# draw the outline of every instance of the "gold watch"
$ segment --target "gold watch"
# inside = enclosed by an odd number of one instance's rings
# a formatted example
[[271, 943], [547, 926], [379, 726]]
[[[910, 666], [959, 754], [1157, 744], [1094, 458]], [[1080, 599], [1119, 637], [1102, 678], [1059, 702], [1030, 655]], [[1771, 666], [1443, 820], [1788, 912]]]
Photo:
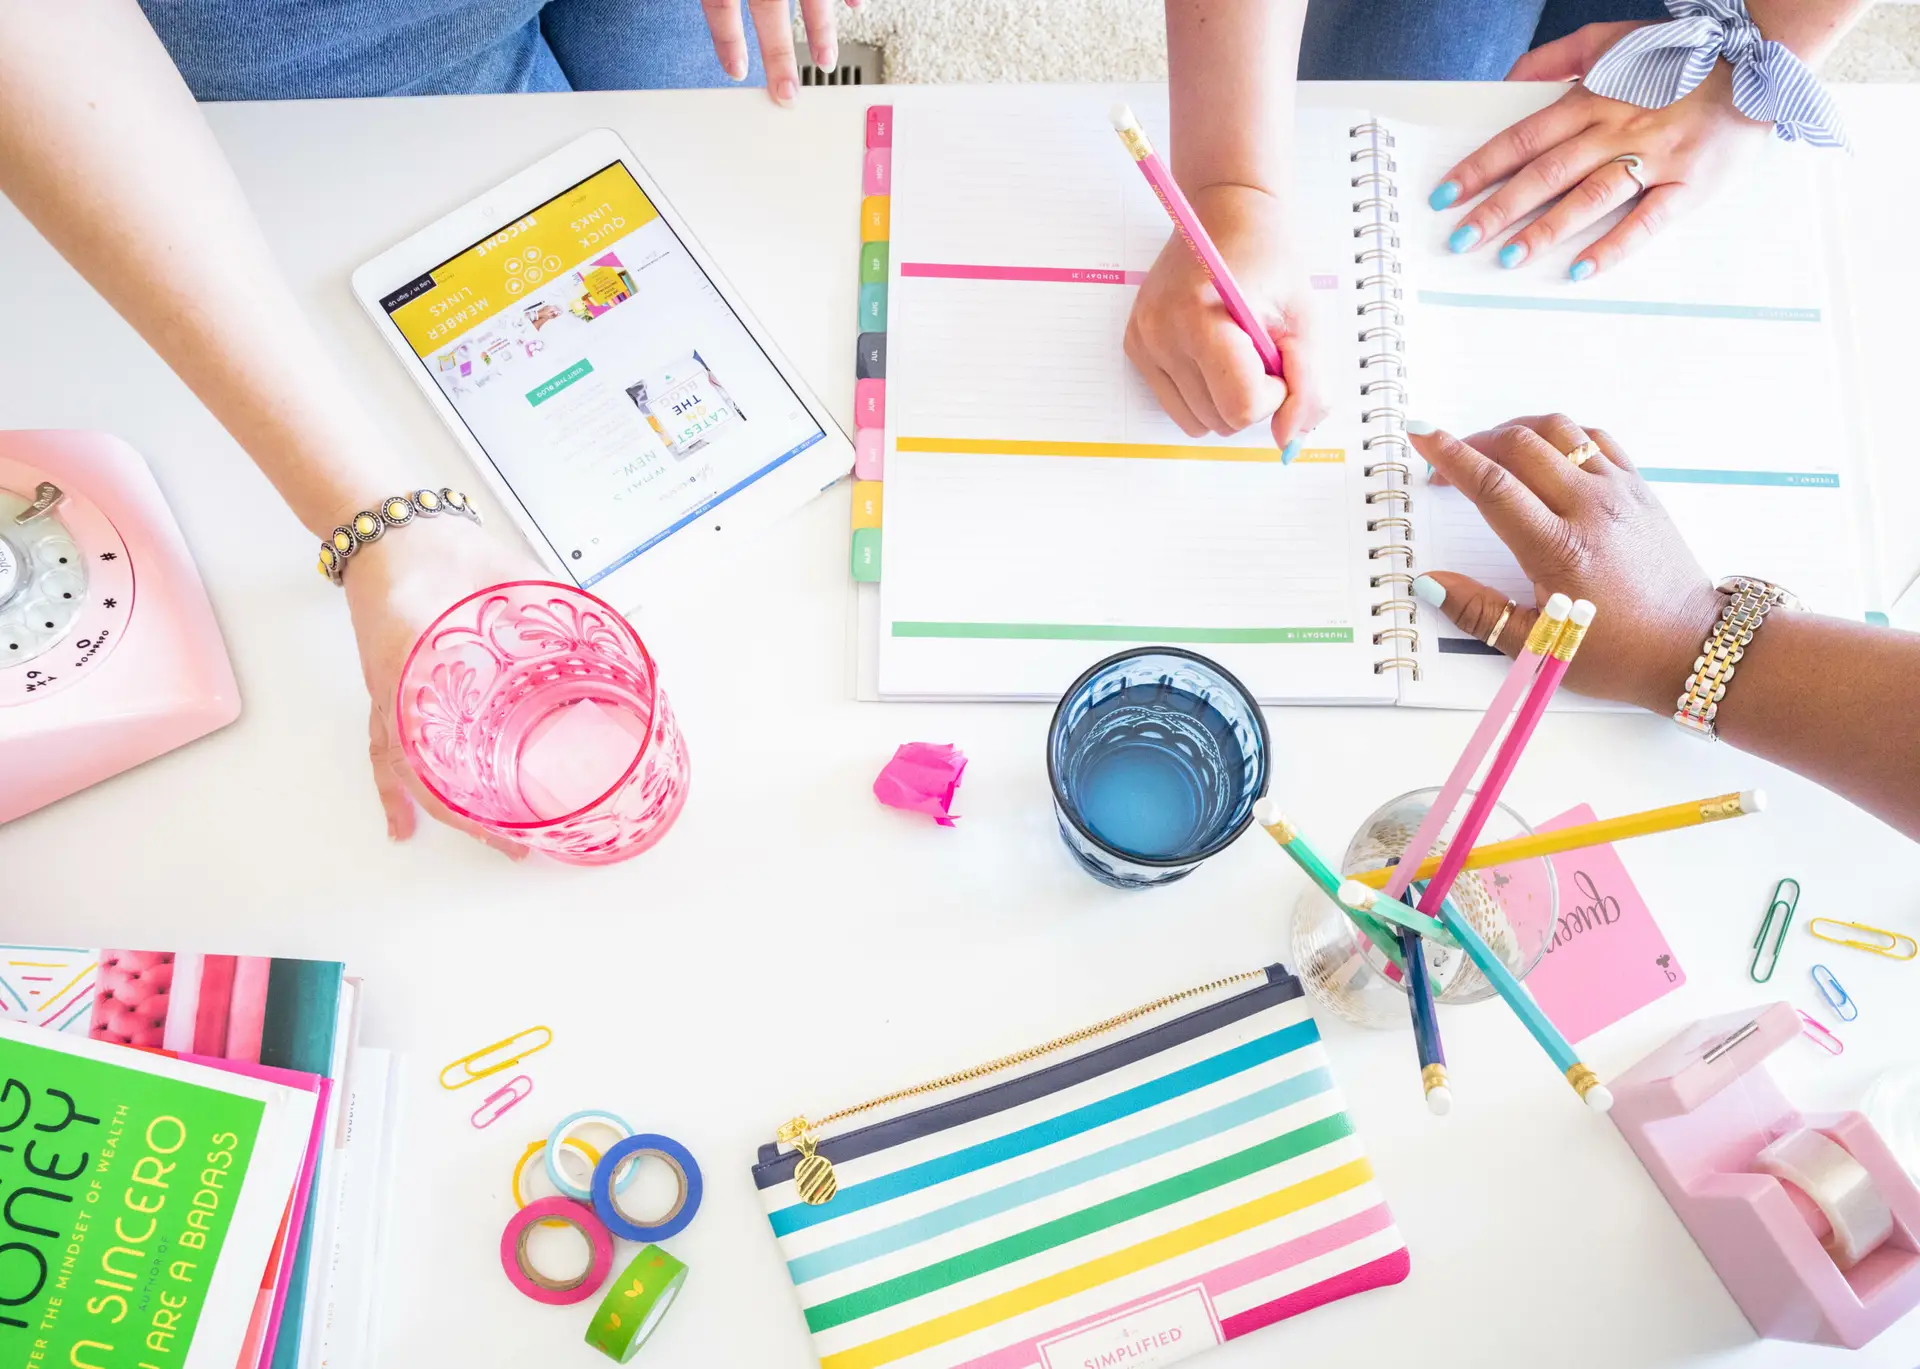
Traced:
[[1718, 582], [1716, 591], [1730, 596], [1693, 666], [1673, 715], [1674, 722], [1692, 735], [1708, 741], [1719, 740], [1714, 724], [1720, 706], [1745, 650], [1769, 613], [1776, 608], [1797, 609], [1800, 602], [1788, 589], [1755, 577], [1734, 576]]

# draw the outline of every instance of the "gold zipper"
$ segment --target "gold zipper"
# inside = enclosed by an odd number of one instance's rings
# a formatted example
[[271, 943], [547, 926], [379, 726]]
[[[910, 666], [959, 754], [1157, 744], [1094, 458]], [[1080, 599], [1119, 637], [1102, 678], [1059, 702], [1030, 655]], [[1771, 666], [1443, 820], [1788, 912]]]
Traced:
[[1045, 1043], [832, 1112], [816, 1120], [797, 1115], [776, 1131], [777, 1144], [791, 1146], [800, 1154], [793, 1178], [800, 1198], [810, 1206], [828, 1203], [839, 1190], [832, 1162], [817, 1152], [818, 1132], [835, 1123], [915, 1097], [951, 1088], [1018, 1066], [1104, 1034], [1173, 1005], [1267, 976], [1265, 968], [1236, 974], [1157, 999]]

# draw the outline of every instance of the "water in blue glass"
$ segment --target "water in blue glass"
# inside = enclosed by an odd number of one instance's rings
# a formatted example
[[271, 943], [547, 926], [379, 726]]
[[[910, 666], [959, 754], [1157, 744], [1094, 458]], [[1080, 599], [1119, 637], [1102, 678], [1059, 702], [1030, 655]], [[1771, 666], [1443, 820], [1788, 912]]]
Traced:
[[1086, 827], [1114, 849], [1150, 859], [1168, 859], [1199, 851], [1220, 838], [1238, 817], [1247, 761], [1238, 735], [1222, 713], [1200, 697], [1159, 682], [1132, 684], [1092, 704], [1069, 730], [1058, 753], [1067, 760], [1061, 777], [1066, 795]]

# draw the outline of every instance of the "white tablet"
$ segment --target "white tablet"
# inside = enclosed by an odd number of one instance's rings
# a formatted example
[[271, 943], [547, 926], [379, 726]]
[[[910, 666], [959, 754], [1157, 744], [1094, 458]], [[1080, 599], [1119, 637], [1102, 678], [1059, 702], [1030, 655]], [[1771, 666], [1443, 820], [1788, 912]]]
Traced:
[[495, 499], [555, 570], [624, 610], [635, 606], [663, 566], [755, 530], [792, 511], [851, 469], [853, 450], [617, 136], [597, 129], [357, 269], [352, 290], [479, 468]]

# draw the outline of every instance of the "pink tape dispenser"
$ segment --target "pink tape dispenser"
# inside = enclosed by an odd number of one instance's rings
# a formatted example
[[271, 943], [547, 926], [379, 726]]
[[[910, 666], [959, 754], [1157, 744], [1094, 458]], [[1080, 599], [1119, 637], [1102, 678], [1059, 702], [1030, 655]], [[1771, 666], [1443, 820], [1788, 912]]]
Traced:
[[141, 456], [116, 438], [89, 432], [0, 431], [0, 824], [224, 726], [239, 715], [238, 690], [213, 613], [177, 526]]
[[1865, 1117], [1857, 1112], [1804, 1116], [1784, 1097], [1764, 1066], [1769, 1055], [1799, 1037], [1803, 1023], [1789, 1003], [1775, 1004], [1698, 1022], [1610, 1083], [1616, 1100], [1610, 1115], [1761, 1337], [1859, 1348], [1920, 1303], [1920, 1193]]

